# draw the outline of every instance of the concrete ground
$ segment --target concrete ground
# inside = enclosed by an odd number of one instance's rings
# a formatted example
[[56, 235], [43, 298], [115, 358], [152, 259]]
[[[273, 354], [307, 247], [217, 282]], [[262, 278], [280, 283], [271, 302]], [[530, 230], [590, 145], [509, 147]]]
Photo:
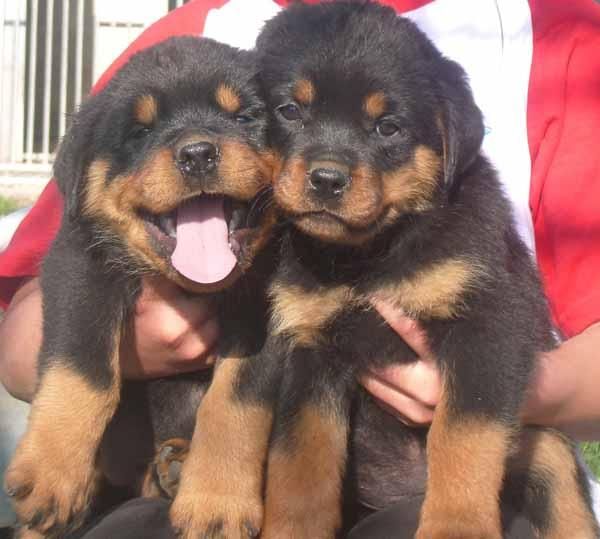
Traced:
[[24, 206], [29, 205], [36, 200], [49, 180], [49, 175], [38, 176], [12, 174], [10, 175], [0, 175], [0, 196], [13, 199]]

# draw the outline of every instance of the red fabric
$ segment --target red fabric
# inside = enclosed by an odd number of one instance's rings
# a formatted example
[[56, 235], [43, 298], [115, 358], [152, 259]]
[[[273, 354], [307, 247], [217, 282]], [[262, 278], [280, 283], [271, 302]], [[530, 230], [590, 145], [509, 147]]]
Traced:
[[533, 61], [530, 79], [528, 111], [528, 133], [532, 164], [532, 178], [530, 201], [535, 231], [538, 260], [555, 320], [566, 336], [575, 335], [600, 319], [600, 153], [597, 148], [600, 125], [600, 4], [592, 0], [530, 0], [534, 36]]

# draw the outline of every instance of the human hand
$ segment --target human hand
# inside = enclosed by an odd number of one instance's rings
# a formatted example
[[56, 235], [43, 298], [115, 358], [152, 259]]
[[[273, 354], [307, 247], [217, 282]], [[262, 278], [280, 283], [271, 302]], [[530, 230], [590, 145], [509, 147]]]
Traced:
[[122, 342], [121, 349], [121, 365], [122, 373], [125, 378], [148, 378], [171, 375], [198, 370], [210, 366], [214, 359], [211, 354], [212, 350], [218, 339], [219, 327], [210, 298], [201, 296], [191, 296], [176, 285], [162, 277], [145, 277], [142, 281], [142, 292], [137, 301], [133, 318]]
[[405, 424], [413, 426], [428, 426], [433, 418], [435, 407], [440, 400], [442, 389], [442, 378], [427, 342], [425, 334], [415, 321], [405, 315], [397, 308], [385, 301], [376, 301], [374, 305], [378, 312], [416, 354], [418, 359], [412, 363], [394, 365], [381, 369], [373, 370], [359, 381], [378, 401], [386, 409], [395, 415]]

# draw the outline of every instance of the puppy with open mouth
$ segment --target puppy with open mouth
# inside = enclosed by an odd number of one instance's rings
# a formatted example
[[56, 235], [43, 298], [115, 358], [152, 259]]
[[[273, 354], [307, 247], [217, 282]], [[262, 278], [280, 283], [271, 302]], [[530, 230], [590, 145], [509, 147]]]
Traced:
[[239, 367], [239, 359], [258, 350], [264, 335], [265, 305], [261, 298], [271, 259], [266, 253], [274, 217], [268, 206], [272, 160], [266, 146], [266, 122], [254, 55], [204, 38], [175, 37], [133, 56], [100, 93], [88, 99], [75, 116], [58, 152], [54, 173], [66, 201], [61, 229], [43, 265], [43, 342], [39, 360], [40, 376], [27, 430], [5, 475], [7, 491], [13, 496], [20, 524], [47, 537], [61, 537], [81, 523], [93, 500], [100, 478], [97, 455], [100, 442], [121, 401], [120, 345], [129, 330], [129, 323], [144, 275], [162, 275], [191, 294], [213, 294], [223, 326], [217, 354], [222, 359], [216, 373], [231, 376]]

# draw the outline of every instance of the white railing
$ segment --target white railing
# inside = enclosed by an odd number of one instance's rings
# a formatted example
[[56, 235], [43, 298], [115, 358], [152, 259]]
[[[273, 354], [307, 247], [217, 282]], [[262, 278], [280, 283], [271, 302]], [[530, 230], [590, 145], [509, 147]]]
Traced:
[[88, 92], [92, 82], [122, 50], [153, 20], [165, 14], [168, 9], [182, 5], [187, 0], [143, 0], [145, 10], [127, 9], [129, 5], [118, 1], [102, 0], [0, 0], [0, 181], [7, 176], [26, 179], [27, 175], [47, 177], [58, 142], [68, 127], [68, 118]]
[[23, 49], [25, 34], [25, 2], [20, 0], [13, 2], [3, 0], [0, 4], [0, 58], [1, 66], [0, 89], [0, 163], [5, 161], [16, 162], [20, 160], [22, 150], [20, 142], [24, 132], [23, 118], [19, 111], [22, 102], [24, 71], [24, 66], [20, 54]]

